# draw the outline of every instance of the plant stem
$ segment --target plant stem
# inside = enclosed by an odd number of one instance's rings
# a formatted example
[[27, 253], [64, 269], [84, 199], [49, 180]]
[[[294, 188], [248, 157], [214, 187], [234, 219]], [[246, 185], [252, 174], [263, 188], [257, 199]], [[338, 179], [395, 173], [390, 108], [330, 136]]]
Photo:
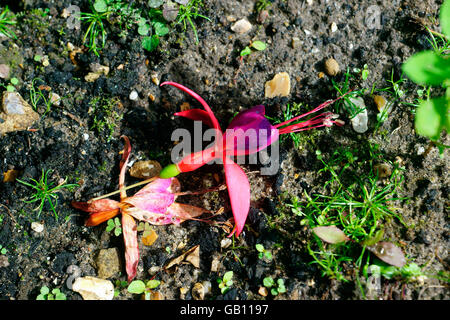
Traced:
[[156, 176], [143, 181], [137, 183], [120, 189], [110, 193], [94, 198], [88, 201], [89, 202], [90, 202], [106, 198], [112, 195], [114, 195], [120, 193], [121, 191], [125, 191], [132, 188], [143, 185], [149, 183], [158, 178], [160, 177]]

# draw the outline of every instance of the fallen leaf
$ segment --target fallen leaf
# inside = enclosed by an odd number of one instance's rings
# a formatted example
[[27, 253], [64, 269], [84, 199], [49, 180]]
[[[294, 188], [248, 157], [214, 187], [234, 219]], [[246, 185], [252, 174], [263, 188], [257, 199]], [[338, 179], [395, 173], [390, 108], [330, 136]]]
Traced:
[[319, 238], [328, 243], [334, 244], [346, 241], [349, 239], [342, 230], [341, 230], [335, 226], [320, 226], [312, 229], [312, 230]]
[[9, 170], [4, 173], [3, 182], [14, 182], [18, 176], [20, 172], [17, 170], [12, 169], [10, 170]]
[[146, 246], [150, 246], [156, 241], [158, 237], [157, 233], [153, 230], [148, 230], [150, 231], [145, 231], [142, 237], [142, 243]]
[[164, 268], [166, 270], [185, 261], [190, 263], [194, 265], [194, 267], [199, 268], [199, 261], [200, 263], [199, 254], [200, 246], [198, 245], [193, 247], [181, 255], [171, 260]]
[[406, 260], [403, 251], [397, 246], [390, 242], [379, 242], [373, 246], [369, 246], [366, 248], [370, 251], [380, 259], [385, 262], [391, 265], [401, 268], [406, 264]]

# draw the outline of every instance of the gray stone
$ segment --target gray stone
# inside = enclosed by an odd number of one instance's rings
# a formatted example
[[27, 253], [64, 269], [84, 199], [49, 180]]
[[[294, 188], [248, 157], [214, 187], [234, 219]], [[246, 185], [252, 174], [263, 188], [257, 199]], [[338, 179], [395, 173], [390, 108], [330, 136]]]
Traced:
[[36, 121], [39, 119], [39, 114], [35, 112], [27, 102], [21, 97], [19, 93], [15, 92], [11, 92], [5, 91], [3, 94], [2, 103], [2, 107], [0, 111], [0, 119], [4, 120], [0, 122], [0, 136], [6, 133], [11, 132], [25, 130], [29, 127]]
[[355, 131], [359, 133], [363, 133], [367, 131], [368, 129], [368, 116], [366, 107], [364, 101], [364, 99], [360, 97], [355, 97], [357, 98], [351, 98], [349, 99], [353, 105], [353, 106], [349, 103], [347, 102], [345, 103], [347, 110], [356, 109], [362, 109], [358, 114], [351, 119], [352, 126]]
[[110, 278], [118, 274], [121, 270], [120, 256], [118, 248], [110, 248], [108, 249], [101, 249], [98, 254], [95, 261], [96, 263], [98, 273], [98, 277], [105, 279]]
[[0, 64], [0, 78], [7, 79], [9, 77], [10, 69], [8, 65], [4, 64]]

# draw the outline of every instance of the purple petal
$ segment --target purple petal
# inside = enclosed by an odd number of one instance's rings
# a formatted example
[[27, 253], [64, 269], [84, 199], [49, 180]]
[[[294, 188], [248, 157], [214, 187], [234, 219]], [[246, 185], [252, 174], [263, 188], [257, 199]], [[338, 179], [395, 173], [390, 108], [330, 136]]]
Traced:
[[259, 105], [247, 110], [239, 113], [232, 121], [228, 127], [224, 136], [226, 148], [226, 150], [232, 150], [233, 155], [248, 155], [259, 151], [265, 148], [274, 142], [279, 138], [279, 134], [278, 129], [275, 128], [264, 115], [265, 111], [263, 105]]

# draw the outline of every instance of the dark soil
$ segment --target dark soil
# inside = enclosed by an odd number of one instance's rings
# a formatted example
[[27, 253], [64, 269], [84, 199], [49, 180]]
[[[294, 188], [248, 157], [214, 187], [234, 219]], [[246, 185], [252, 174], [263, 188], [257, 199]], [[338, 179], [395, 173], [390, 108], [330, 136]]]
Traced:
[[[373, 1], [334, 1], [314, 0], [311, 5], [301, 0], [273, 1], [265, 24], [258, 23], [255, 1], [206, 1], [200, 12], [212, 20], [195, 19], [200, 43], [196, 45], [191, 27], [184, 32], [179, 25], [163, 38], [157, 51], [149, 53], [141, 48], [141, 38], [135, 29], [120, 37], [115, 27], [107, 23], [108, 39], [99, 57], [85, 50], [75, 56], [76, 65], [69, 57], [68, 42], [80, 48], [86, 25], [77, 30], [68, 28], [61, 14], [64, 8], [76, 3], [83, 11], [88, 11], [88, 1], [78, 0], [26, 1], [6, 1], [13, 13], [23, 12], [15, 29], [18, 40], [0, 38], [0, 63], [7, 63], [12, 69], [11, 74], [20, 80], [17, 90], [29, 102], [31, 81], [37, 78], [63, 98], [60, 106], [52, 106], [51, 111], [44, 115], [45, 108], [40, 105], [41, 120], [33, 125], [34, 130], [8, 133], [0, 139], [0, 175], [11, 169], [20, 170], [20, 180], [39, 179], [44, 168], [53, 170], [48, 179], [57, 183], [66, 177], [68, 182], [81, 185], [74, 192], [64, 189], [59, 193], [57, 221], [47, 205], [38, 219], [35, 203], [24, 203], [31, 197], [31, 189], [17, 182], [0, 182], [0, 245], [7, 249], [9, 266], [0, 268], [0, 299], [36, 299], [41, 287], [59, 288], [71, 299], [81, 299], [80, 295], [66, 288], [67, 266], [79, 265], [83, 276], [98, 276], [94, 261], [99, 249], [118, 247], [123, 260], [124, 247], [122, 239], [105, 230], [105, 224], [95, 227], [84, 227], [85, 214], [71, 207], [71, 200], [84, 201], [117, 189], [120, 153], [123, 147], [120, 135], [129, 136], [132, 146], [131, 160], [157, 159], [163, 166], [170, 163], [171, 135], [175, 128], [193, 128], [191, 121], [172, 117], [183, 102], [196, 103], [180, 91], [156, 85], [152, 80], [152, 74], [160, 81], [175, 81], [192, 89], [206, 100], [224, 127], [237, 111], [263, 103], [269, 116], [280, 117], [287, 103], [302, 102], [312, 107], [337, 96], [329, 76], [319, 77], [326, 59], [333, 56], [344, 71], [367, 64], [371, 74], [363, 86], [385, 88], [393, 69], [395, 80], [400, 78], [402, 63], [414, 53], [428, 48], [427, 36], [416, 20], [425, 21], [434, 29], [441, 1], [434, 0], [416, 1], [383, 0], [375, 2], [381, 13], [380, 28], [370, 29], [364, 22], [366, 11]], [[378, 144], [387, 159], [401, 158], [405, 169], [401, 195], [410, 199], [401, 203], [398, 211], [410, 228], [393, 221], [387, 228], [386, 237], [401, 245], [409, 260], [426, 267], [427, 275], [448, 270], [448, 150], [441, 158], [436, 148], [426, 153], [417, 152], [421, 148], [428, 149], [428, 140], [415, 134], [412, 107], [397, 103], [382, 128], [384, 135], [374, 130], [377, 110], [368, 96], [369, 132], [357, 135], [349, 125], [314, 132], [314, 145], [308, 145], [308, 131], [299, 149], [288, 139], [281, 146], [280, 169], [276, 176], [261, 176], [257, 165], [244, 165], [252, 188], [251, 209], [248, 220], [249, 227], [231, 248], [221, 248], [221, 242], [229, 234], [219, 226], [197, 221], [188, 221], [178, 226], [154, 226], [158, 236], [156, 243], [148, 247], [139, 242], [141, 256], [136, 279], [150, 279], [153, 275], [162, 282], [159, 290], [166, 299], [180, 299], [180, 288], [188, 289], [185, 299], [193, 299], [190, 292], [196, 282], [208, 281], [212, 283], [211, 299], [272, 299], [270, 294], [265, 298], [258, 294], [263, 277], [284, 278], [287, 291], [274, 299], [360, 299], [362, 295], [355, 281], [340, 282], [324, 277], [305, 247], [313, 234], [298, 219], [286, 213], [283, 193], [302, 198], [305, 191], [318, 188], [326, 182], [317, 172], [321, 167], [315, 156], [316, 147], [324, 154], [330, 154], [339, 146], [355, 147], [370, 141]], [[430, 276], [423, 282], [382, 281], [382, 299], [450, 299], [447, 283]], [[122, 116], [111, 137], [94, 129], [91, 102], [95, 97], [118, 98], [121, 102], [114, 110]], [[182, 190], [199, 190], [224, 183], [222, 167], [214, 164], [180, 176]], [[224, 206], [223, 220], [232, 217], [226, 190], [198, 196], [180, 197], [178, 201], [216, 211]], [[292, 92], [285, 98], [264, 99], [264, 83], [282, 71], [289, 72]], [[200, 245], [200, 269], [185, 263], [169, 272], [163, 270], [164, 264], [195, 245]], [[92, 83], [83, 80], [93, 62], [108, 66], [111, 72]], [[239, 63], [239, 52], [253, 40], [263, 40], [269, 45], [264, 51], [253, 53]], [[248, 34], [238, 35], [231, 31], [230, 17], [237, 19], [247, 17], [254, 27]], [[232, 290], [221, 296], [216, 280], [229, 270], [235, 272]], [[259, 259], [255, 246], [257, 242], [272, 250], [273, 260]], [[41, 234], [31, 230], [32, 221], [40, 221], [46, 227]], [[49, 65], [44, 67], [33, 59], [36, 54], [48, 56]], [[133, 299], [138, 298], [122, 290], [117, 299]], [[213, 259], [220, 259], [219, 271], [210, 272]], [[44, 18], [31, 10], [38, 8], [50, 10]], [[407, 81], [402, 88], [408, 92], [414, 92], [415, 86]], [[292, 37], [298, 37], [302, 43], [294, 49], [292, 45]], [[134, 102], [128, 98], [133, 89], [140, 95]], [[124, 268], [112, 281], [126, 279]], [[338, 31], [330, 32], [332, 22], [337, 23]], [[268, 220], [277, 222], [277, 228], [270, 227]], [[137, 181], [127, 175], [127, 184]], [[342, 71], [334, 80], [343, 81]], [[404, 99], [413, 103], [413, 95]]]

